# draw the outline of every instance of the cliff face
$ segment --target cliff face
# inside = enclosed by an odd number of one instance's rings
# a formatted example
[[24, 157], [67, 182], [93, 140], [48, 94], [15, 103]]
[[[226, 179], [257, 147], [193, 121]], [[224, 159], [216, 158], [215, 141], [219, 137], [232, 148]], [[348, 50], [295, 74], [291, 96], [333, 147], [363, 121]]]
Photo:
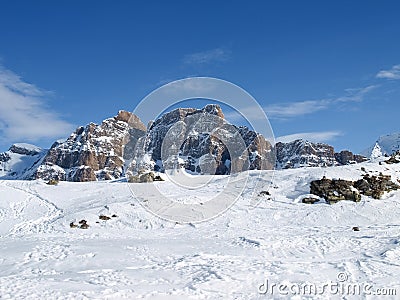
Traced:
[[335, 153], [335, 159], [342, 165], [350, 164], [355, 163], [359, 163], [367, 160], [367, 158], [361, 155], [354, 154], [351, 152], [347, 150], [344, 150], [338, 153]]
[[329, 145], [321, 143], [314, 143], [302, 140], [297, 140], [289, 143], [277, 143], [276, 146], [277, 163], [276, 165], [278, 169], [296, 168], [303, 167], [325, 167], [350, 164], [353, 163], [358, 163], [366, 160], [366, 158], [360, 155], [354, 155], [352, 152], [345, 150], [336, 154], [333, 147]]
[[85, 127], [79, 127], [70, 136], [66, 141], [54, 143], [35, 174], [35, 178], [49, 179], [52, 178], [60, 180], [77, 181], [89, 181], [115, 179], [120, 177], [123, 173], [123, 166], [126, 160], [132, 158], [124, 156], [124, 152], [125, 147], [132, 148], [140, 137], [145, 135], [146, 127], [137, 116], [125, 111], [120, 111], [117, 116], [105, 120], [99, 125], [91, 123]]
[[[221, 108], [217, 105], [208, 105], [201, 109], [195, 109], [189, 108], [177, 109], [166, 114], [152, 123], [139, 148], [134, 155], [135, 159], [132, 168], [133, 173], [143, 169], [153, 168], [157, 171], [178, 167], [183, 167], [190, 172], [200, 174], [227, 174], [249, 169], [271, 169], [274, 164], [271, 144], [260, 135], [244, 127], [238, 127], [228, 124], [225, 120]], [[236, 162], [231, 161], [231, 152], [238, 151], [242, 152], [233, 156], [238, 158]], [[232, 170], [233, 165], [236, 170]]]
[[302, 140], [298, 140], [288, 143], [282, 143], [280, 142], [276, 144], [277, 162], [277, 168], [283, 168], [281, 169], [291, 168], [295, 168], [307, 166], [313, 167], [322, 166], [332, 166], [340, 164], [336, 160], [334, 156], [335, 152], [333, 147], [329, 145], [320, 143], [314, 143]]

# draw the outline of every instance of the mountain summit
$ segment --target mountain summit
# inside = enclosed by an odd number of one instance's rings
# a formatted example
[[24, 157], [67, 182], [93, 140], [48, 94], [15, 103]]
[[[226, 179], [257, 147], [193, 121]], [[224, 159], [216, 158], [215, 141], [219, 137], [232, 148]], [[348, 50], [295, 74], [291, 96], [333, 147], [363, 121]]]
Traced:
[[[247, 170], [257, 170], [309, 167], [334, 166], [365, 161], [364, 157], [345, 151], [336, 154], [331, 145], [300, 140], [273, 145], [261, 135], [244, 126], [235, 126], [227, 122], [219, 105], [206, 105], [203, 109], [187, 108], [179, 108], [164, 114], [146, 127], [136, 115], [126, 111], [119, 111], [117, 115], [107, 119], [98, 125], [93, 123], [79, 127], [64, 141], [56, 141], [48, 151], [28, 144], [15, 144], [7, 151], [0, 154], [0, 179], [35, 179], [71, 181], [86, 181], [113, 180], [147, 171], [164, 171], [170, 168], [184, 168], [188, 172], [194, 174], [209, 174], [224, 175]], [[238, 156], [231, 159], [229, 144], [233, 145], [233, 152], [238, 150], [238, 143], [243, 145]], [[172, 134], [172, 138], [170, 142], [167, 136]], [[210, 118], [215, 121], [208, 122]]]
[[386, 155], [390, 155], [394, 153], [399, 150], [400, 150], [400, 133], [395, 133], [393, 134], [380, 136], [373, 146], [370, 147], [361, 153], [366, 157], [375, 158]]

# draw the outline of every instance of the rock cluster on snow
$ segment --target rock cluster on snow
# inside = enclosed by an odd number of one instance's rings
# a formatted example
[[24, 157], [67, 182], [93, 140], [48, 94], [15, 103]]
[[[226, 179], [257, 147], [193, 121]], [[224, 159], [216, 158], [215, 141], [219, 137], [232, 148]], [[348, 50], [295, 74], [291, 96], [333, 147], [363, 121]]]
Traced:
[[391, 155], [389, 159], [385, 161], [388, 164], [395, 164], [400, 163], [400, 151], [397, 151]]
[[385, 175], [381, 174], [378, 176], [371, 176], [367, 173], [363, 178], [354, 182], [354, 187], [362, 193], [363, 195], [370, 196], [376, 199], [380, 199], [384, 192], [388, 192], [396, 190], [400, 188], [400, 186], [395, 183], [391, 182], [391, 175]]
[[400, 186], [391, 181], [391, 176], [381, 174], [378, 176], [371, 176], [367, 173], [363, 178], [356, 181], [351, 181], [339, 179], [328, 179], [324, 177], [320, 180], [315, 180], [310, 183], [310, 193], [323, 198], [330, 204], [343, 200], [349, 200], [357, 202], [361, 201], [361, 194], [372, 197], [379, 200], [384, 193], [399, 189]]
[[329, 203], [335, 203], [341, 200], [349, 200], [358, 202], [362, 199], [358, 190], [354, 188], [352, 180], [350, 181], [339, 179], [328, 179], [324, 177], [320, 180], [315, 180], [310, 183], [310, 193], [316, 195], [325, 199]]
[[313, 204], [320, 201], [319, 199], [312, 197], [306, 197], [302, 199], [302, 203], [309, 204]]
[[145, 172], [137, 175], [133, 175], [129, 176], [128, 181], [130, 183], [142, 183], [151, 182], [155, 181], [155, 177], [156, 177], [153, 172]]

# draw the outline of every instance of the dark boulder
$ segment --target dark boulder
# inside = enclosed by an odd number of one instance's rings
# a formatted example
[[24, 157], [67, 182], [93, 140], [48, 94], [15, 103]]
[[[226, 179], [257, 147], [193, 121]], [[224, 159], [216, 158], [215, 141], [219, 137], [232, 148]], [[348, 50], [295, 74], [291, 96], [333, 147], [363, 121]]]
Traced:
[[310, 187], [310, 193], [316, 195], [325, 199], [329, 204], [337, 202], [343, 200], [350, 200], [358, 203], [361, 199], [359, 192], [353, 187], [353, 183], [354, 182], [340, 179], [328, 179], [324, 177], [320, 180], [315, 180], [311, 182]]

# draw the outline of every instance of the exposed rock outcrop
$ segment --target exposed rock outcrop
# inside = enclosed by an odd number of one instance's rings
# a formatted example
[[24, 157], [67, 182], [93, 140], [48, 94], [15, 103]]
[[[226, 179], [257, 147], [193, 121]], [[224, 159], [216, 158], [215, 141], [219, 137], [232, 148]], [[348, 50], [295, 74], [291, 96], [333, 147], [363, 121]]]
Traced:
[[[202, 174], [226, 174], [251, 169], [272, 169], [274, 165], [273, 149], [270, 143], [261, 135], [254, 132], [245, 127], [237, 127], [226, 122], [221, 108], [217, 105], [207, 105], [203, 109], [183, 108], [177, 109], [165, 114], [150, 124], [146, 137], [139, 143], [135, 153], [135, 159], [132, 163], [132, 174], [138, 173], [143, 169], [148, 170], [163, 171], [167, 169], [182, 167], [191, 172]], [[238, 159], [232, 163], [230, 151], [241, 151], [233, 156]], [[229, 143], [234, 144], [230, 149]], [[233, 164], [236, 170], [232, 170]], [[232, 141], [237, 141], [236, 145]], [[170, 135], [172, 139], [168, 140]]]
[[276, 144], [277, 166], [278, 169], [282, 169], [303, 167], [307, 166], [312, 167], [325, 167], [339, 165], [338, 161], [335, 158], [335, 152], [333, 147], [329, 145], [321, 143], [313, 143], [308, 141], [302, 140], [296, 140], [289, 143], [285, 143], [279, 142]]
[[103, 180], [119, 178], [123, 174], [125, 161], [133, 158], [124, 154], [132, 154], [132, 151], [125, 151], [125, 148], [132, 149], [140, 137], [144, 136], [146, 128], [139, 118], [131, 113], [126, 111], [120, 111], [117, 116], [105, 120], [99, 125], [91, 123], [85, 127], [78, 127], [65, 142], [58, 142], [54, 143], [35, 174], [35, 178], [41, 178], [46, 179], [55, 178], [59, 180], [78, 181], [86, 181]]
[[396, 184], [391, 181], [391, 175], [385, 175], [381, 174], [378, 176], [371, 176], [367, 174], [362, 177], [364, 178], [359, 180], [354, 183], [354, 187], [358, 189], [361, 193], [367, 196], [370, 196], [376, 199], [380, 199], [384, 192], [388, 192], [399, 189], [400, 186]]
[[357, 202], [361, 200], [360, 194], [372, 197], [379, 200], [383, 194], [395, 190], [400, 189], [400, 186], [391, 181], [391, 176], [381, 174], [378, 176], [372, 176], [365, 174], [362, 179], [355, 181], [350, 181], [338, 179], [328, 179], [324, 177], [320, 180], [315, 180], [310, 183], [310, 193], [324, 198], [329, 203], [335, 203], [341, 200], [349, 200]]
[[341, 200], [349, 200], [358, 202], [362, 199], [358, 190], [354, 188], [352, 181], [343, 180], [339, 179], [328, 179], [324, 177], [320, 180], [316, 180], [311, 182], [310, 187], [310, 193], [316, 195], [325, 199], [329, 203], [335, 203]]
[[397, 151], [391, 155], [389, 159], [385, 161], [388, 164], [395, 164], [400, 163], [400, 151]]
[[155, 176], [153, 172], [146, 172], [144, 173], [130, 176], [128, 180], [129, 183], [146, 183], [155, 181]]
[[351, 152], [347, 150], [344, 150], [334, 155], [337, 162], [342, 165], [352, 164], [356, 163], [360, 163], [368, 160], [367, 159], [367, 158], [361, 155], [354, 154]]
[[279, 169], [306, 167], [326, 167], [358, 163], [368, 160], [361, 155], [357, 155], [347, 150], [336, 153], [332, 146], [322, 143], [315, 143], [303, 140], [297, 140], [287, 143], [278, 142], [276, 145], [276, 167]]

